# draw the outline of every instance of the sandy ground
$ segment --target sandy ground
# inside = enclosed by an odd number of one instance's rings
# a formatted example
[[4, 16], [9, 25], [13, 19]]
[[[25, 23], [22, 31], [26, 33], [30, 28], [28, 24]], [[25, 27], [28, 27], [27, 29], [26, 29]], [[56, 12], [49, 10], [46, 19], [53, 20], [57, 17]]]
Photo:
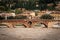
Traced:
[[0, 40], [60, 40], [60, 29], [56, 29], [48, 28], [0, 28]]

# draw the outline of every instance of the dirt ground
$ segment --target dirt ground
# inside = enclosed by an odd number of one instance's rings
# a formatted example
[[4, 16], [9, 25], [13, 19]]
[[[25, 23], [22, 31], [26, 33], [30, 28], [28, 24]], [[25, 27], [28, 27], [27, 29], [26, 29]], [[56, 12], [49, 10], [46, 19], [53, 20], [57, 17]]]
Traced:
[[60, 40], [60, 29], [47, 28], [0, 28], [0, 40]]

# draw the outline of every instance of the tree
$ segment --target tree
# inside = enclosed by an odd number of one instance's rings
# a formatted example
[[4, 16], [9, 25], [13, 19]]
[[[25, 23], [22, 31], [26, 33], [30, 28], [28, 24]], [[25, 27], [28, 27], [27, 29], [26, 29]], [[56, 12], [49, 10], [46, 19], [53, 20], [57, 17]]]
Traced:
[[46, 9], [47, 7], [47, 5], [46, 0], [39, 0], [39, 9], [42, 10]]
[[4, 4], [2, 5], [6, 7], [6, 10], [10, 10], [13, 5], [14, 7], [14, 5], [16, 2], [16, 0], [1, 0], [1, 3]]
[[5, 11], [5, 7], [4, 6], [0, 6], [0, 11]]
[[[35, 10], [35, 9], [39, 9], [39, 10], [52, 9], [53, 11], [54, 7], [56, 7], [56, 4], [59, 2], [59, 0], [2, 0], [0, 1], [0, 6], [4, 6], [5, 10], [16, 9], [16, 8], [26, 8], [26, 9], [33, 10], [34, 9]], [[48, 7], [47, 4], [52, 3], [53, 5], [52, 7]], [[36, 5], [39, 5], [37, 8]], [[38, 2], [37, 4], [36, 2]], [[53, 9], [52, 9], [53, 8]]]
[[[57, 5], [56, 1], [57, 2], [59, 1], [57, 0], [39, 0], [40, 11], [41, 10], [48, 9], [50, 10], [54, 10]], [[46, 5], [52, 3], [53, 5], [49, 7], [49, 6]]]
[[54, 17], [49, 14], [45, 14], [41, 16], [40, 19], [54, 19]]
[[24, 4], [23, 7], [27, 9], [32, 10], [34, 9], [34, 4], [35, 0], [27, 0], [29, 1], [24, 1], [23, 4]]

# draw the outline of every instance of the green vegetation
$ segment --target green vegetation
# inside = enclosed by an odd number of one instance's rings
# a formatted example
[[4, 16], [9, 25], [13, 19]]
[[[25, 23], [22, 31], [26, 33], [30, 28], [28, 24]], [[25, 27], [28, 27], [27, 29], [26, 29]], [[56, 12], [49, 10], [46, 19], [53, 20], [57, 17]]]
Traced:
[[[25, 8], [29, 10], [33, 10], [37, 9], [42, 10], [48, 9], [51, 10], [49, 9], [54, 10], [55, 7], [58, 6], [56, 4], [60, 1], [58, 0], [24, 0], [26, 1], [22, 0], [1, 0], [0, 2], [0, 6], [4, 7], [2, 9], [6, 11], [9, 10], [19, 8]], [[50, 7], [47, 6], [47, 4], [51, 4], [50, 3], [54, 4]], [[37, 4], [38, 6], [39, 7], [36, 6]], [[53, 9], [52, 9], [52, 8], [53, 8]]]
[[5, 11], [5, 10], [4, 6], [0, 6], [0, 11]]
[[21, 14], [22, 12], [22, 10], [16, 9], [15, 10], [16, 15], [17, 14]]
[[54, 17], [49, 14], [45, 14], [41, 16], [40, 19], [54, 19]]

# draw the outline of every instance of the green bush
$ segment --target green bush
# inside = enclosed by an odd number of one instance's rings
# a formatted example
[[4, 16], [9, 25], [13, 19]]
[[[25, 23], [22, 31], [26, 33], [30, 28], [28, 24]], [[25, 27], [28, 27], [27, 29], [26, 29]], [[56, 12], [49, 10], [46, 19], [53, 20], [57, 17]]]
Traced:
[[5, 7], [4, 6], [0, 6], [0, 10], [3, 11], [5, 11]]
[[49, 14], [45, 14], [41, 16], [40, 19], [54, 19], [54, 17]]
[[15, 13], [18, 14], [22, 13], [22, 11], [18, 9], [17, 10], [16, 8]]
[[46, 7], [49, 9], [47, 10], [55, 10], [55, 7], [51, 6]]

